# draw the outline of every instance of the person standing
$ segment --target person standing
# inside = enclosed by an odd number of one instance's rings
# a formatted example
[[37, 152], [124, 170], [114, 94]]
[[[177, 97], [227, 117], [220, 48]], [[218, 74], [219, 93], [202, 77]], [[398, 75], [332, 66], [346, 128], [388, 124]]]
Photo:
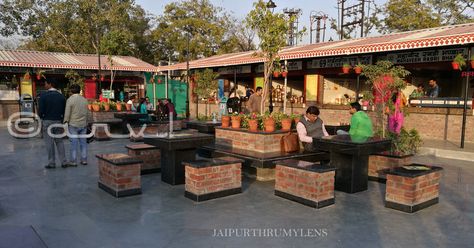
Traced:
[[315, 106], [310, 106], [307, 110], [305, 115], [302, 116], [296, 126], [298, 136], [303, 145], [305, 151], [313, 151], [317, 150], [317, 145], [313, 145], [313, 138], [319, 138], [325, 136], [329, 136], [322, 120], [319, 116], [321, 111]]
[[[62, 124], [64, 116], [66, 102], [65, 97], [54, 87], [56, 86], [54, 81], [46, 81], [42, 79], [46, 91], [41, 94], [39, 102], [39, 108], [38, 113], [42, 121], [42, 133], [48, 155], [48, 165], [45, 166], [46, 169], [54, 169], [56, 166], [56, 160], [55, 151], [57, 148], [59, 159], [64, 167], [67, 163], [65, 155], [65, 150], [62, 138], [54, 138], [49, 135], [48, 130], [51, 125], [56, 124]], [[55, 127], [50, 130], [52, 134], [61, 134], [64, 130], [58, 127]]]
[[261, 113], [261, 109], [262, 95], [263, 91], [262, 87], [257, 87], [256, 90], [256, 92], [251, 95], [247, 104], [247, 107], [250, 113]]
[[66, 105], [64, 117], [64, 123], [68, 125], [68, 130], [70, 135], [71, 135], [70, 139], [71, 143], [70, 150], [70, 161], [65, 165], [63, 167], [71, 166], [76, 167], [77, 165], [77, 151], [79, 147], [80, 153], [80, 163], [83, 165], [87, 165], [87, 142], [86, 137], [78, 137], [81, 136], [85, 136], [87, 133], [87, 119], [88, 111], [87, 106], [88, 102], [84, 97], [79, 94], [81, 89], [79, 85], [74, 84], [70, 86], [70, 90], [72, 94], [66, 102]]

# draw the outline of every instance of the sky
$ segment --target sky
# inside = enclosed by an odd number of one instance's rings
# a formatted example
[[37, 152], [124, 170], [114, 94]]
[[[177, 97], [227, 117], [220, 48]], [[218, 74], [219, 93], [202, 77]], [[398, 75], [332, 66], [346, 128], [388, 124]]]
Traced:
[[[317, 12], [321, 11], [329, 16], [329, 18], [338, 18], [337, 4], [338, 0], [274, 0], [274, 2], [277, 6], [275, 11], [283, 12], [283, 8], [301, 8], [302, 13], [299, 19], [299, 27], [305, 26], [307, 31], [307, 32], [302, 42], [298, 41], [298, 44], [309, 44], [310, 14], [313, 11]], [[213, 5], [221, 7], [226, 11], [230, 13], [235, 17], [243, 20], [247, 14], [253, 7], [254, 0], [209, 0]], [[136, 0], [137, 4], [142, 6], [145, 10], [155, 15], [159, 15], [162, 14], [164, 8], [168, 3], [177, 1], [165, 0]], [[329, 28], [329, 22], [328, 20], [325, 38], [326, 42], [331, 37], [336, 41], [338, 38], [334, 31]], [[359, 0], [346, 0], [346, 6], [355, 4], [359, 2]], [[387, 0], [372, 0], [379, 6], [385, 3]]]

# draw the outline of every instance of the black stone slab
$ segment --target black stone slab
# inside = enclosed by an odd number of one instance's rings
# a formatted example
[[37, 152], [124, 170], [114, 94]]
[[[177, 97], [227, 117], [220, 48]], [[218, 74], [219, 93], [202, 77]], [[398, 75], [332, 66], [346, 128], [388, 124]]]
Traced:
[[150, 168], [152, 169], [147, 169], [141, 170], [141, 173], [139, 174], [144, 175], [158, 173], [162, 172], [161, 171], [161, 168]]
[[430, 168], [429, 170], [412, 170], [406, 169], [402, 167], [398, 167], [382, 170], [383, 173], [393, 175], [405, 177], [413, 178], [429, 174], [434, 172], [443, 170], [443, 168], [442, 167], [432, 166], [420, 164], [411, 164], [405, 166], [422, 166]]
[[175, 132], [176, 135], [172, 136], [154, 138], [149, 136], [145, 138], [145, 144], [149, 144], [161, 149], [161, 180], [172, 185], [184, 184], [185, 180], [185, 174], [184, 176], [185, 168], [182, 162], [189, 161], [196, 161], [196, 151], [197, 147], [209, 144], [214, 142], [214, 136], [206, 134], [194, 132]]
[[143, 163], [143, 160], [128, 155], [126, 154], [116, 153], [114, 154], [97, 154], [96, 156], [97, 158], [105, 161], [116, 166], [124, 166], [134, 164], [139, 164]]
[[350, 125], [338, 125], [324, 124], [325, 128], [329, 135], [335, 135], [337, 134], [337, 130], [342, 130], [348, 132], [350, 129]]
[[199, 151], [199, 155], [210, 158], [213, 157], [230, 156], [242, 159], [245, 161], [244, 166], [248, 166], [256, 168], [275, 168], [274, 162], [276, 161], [288, 159], [295, 159], [314, 162], [329, 160], [330, 154], [324, 151], [304, 152], [306, 151], [300, 151], [291, 153], [279, 152], [264, 153], [240, 149], [220, 145], [212, 144], [200, 147]]
[[319, 163], [305, 161], [293, 159], [287, 159], [285, 160], [281, 160], [273, 162], [276, 165], [280, 165], [298, 169], [317, 173], [322, 173], [326, 172], [335, 171], [335, 167], [325, 166], [327, 165], [322, 165]]
[[197, 202], [200, 202], [209, 200], [219, 198], [236, 194], [242, 193], [242, 189], [240, 186], [239, 188], [235, 188], [221, 191], [215, 192], [210, 193], [201, 195], [197, 195], [188, 191], [185, 191], [185, 197]]
[[129, 125], [134, 126], [140, 123], [139, 119], [147, 118], [148, 116], [148, 114], [144, 114], [136, 112], [120, 112], [118, 113], [114, 113], [114, 117], [120, 119], [121, 119], [121, 124], [122, 134], [128, 134], [129, 132], [127, 125], [127, 124], [131, 124]]
[[210, 167], [227, 165], [229, 164], [242, 163], [245, 161], [244, 160], [232, 157], [217, 157], [219, 158], [205, 159], [201, 159], [194, 161], [187, 162], [183, 162], [183, 165], [187, 165], [196, 168], [203, 168]]
[[310, 207], [317, 208], [322, 208], [331, 205], [335, 203], [335, 198], [333, 198], [318, 202], [310, 200], [284, 192], [276, 190], [275, 191], [275, 195], [289, 200], [297, 202]]
[[330, 165], [336, 168], [335, 190], [342, 191], [348, 193], [354, 193], [367, 190], [368, 184], [368, 165], [369, 155], [389, 150], [391, 147], [391, 141], [387, 139], [374, 138], [360, 139], [355, 139], [348, 135], [335, 135], [319, 138], [314, 138], [313, 142], [320, 150], [330, 151]]
[[119, 191], [111, 188], [104, 184], [100, 182], [98, 182], [98, 187], [103, 190], [115, 197], [119, 198], [124, 197], [141, 194], [141, 188], [133, 189], [121, 190]]
[[198, 130], [198, 132], [212, 134], [216, 133], [215, 132], [215, 127], [217, 127], [221, 126], [221, 122], [217, 122], [215, 123], [211, 121], [187, 121], [186, 123], [185, 121], [186, 128]]
[[408, 213], [413, 213], [436, 204], [439, 202], [439, 197], [432, 199], [425, 202], [420, 203], [416, 205], [411, 206], [393, 202], [389, 201], [386, 201], [385, 203], [385, 207], [401, 211]]

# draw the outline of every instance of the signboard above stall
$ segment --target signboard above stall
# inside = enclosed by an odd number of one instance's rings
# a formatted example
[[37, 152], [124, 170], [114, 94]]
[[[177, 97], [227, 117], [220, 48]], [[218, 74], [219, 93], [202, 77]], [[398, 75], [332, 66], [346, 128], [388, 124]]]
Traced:
[[387, 55], [386, 58], [382, 58], [388, 60], [395, 64], [423, 63], [435, 62], [452, 61], [457, 54], [463, 54], [466, 58], [468, 53], [467, 48], [455, 48], [451, 49], [442, 49], [434, 50], [418, 51], [414, 51], [399, 53], [392, 53]]
[[308, 69], [327, 68], [334, 68], [341, 67], [345, 64], [349, 64], [353, 66], [359, 64], [372, 64], [372, 55], [367, 55], [363, 56], [359, 56], [337, 57], [330, 57], [318, 59], [314, 59], [308, 62], [307, 67]]
[[237, 73], [235, 74], [251, 73], [251, 65], [248, 65], [244, 66], [240, 66], [228, 67], [224, 67], [218, 68], [218, 73], [221, 75], [227, 75]]
[[[288, 61], [287, 64], [288, 71], [298, 71], [303, 69], [303, 62], [301, 61]], [[264, 64], [260, 64], [256, 67], [255, 68], [255, 72], [258, 73], [263, 73], [264, 69]], [[282, 60], [281, 63], [283, 67], [284, 62]]]

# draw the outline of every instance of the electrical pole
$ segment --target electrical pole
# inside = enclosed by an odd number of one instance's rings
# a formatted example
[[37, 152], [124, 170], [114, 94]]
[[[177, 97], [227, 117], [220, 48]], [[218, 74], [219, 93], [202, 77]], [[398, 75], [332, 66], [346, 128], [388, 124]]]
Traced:
[[[310, 14], [310, 44], [313, 44], [313, 31], [316, 31], [316, 43], [318, 43], [321, 41], [320, 36], [321, 30], [323, 31], [323, 42], [325, 41], [325, 37], [326, 21], [328, 17], [329, 16], [320, 11], [318, 12], [312, 11]], [[316, 28], [313, 28], [313, 25], [315, 21], [316, 23]], [[323, 27], [321, 28], [321, 19], [323, 22]]]
[[[290, 26], [288, 36], [287, 46], [292, 46], [297, 45], [297, 41], [298, 37], [297, 38], [298, 26], [298, 19], [302, 11], [301, 9], [297, 9], [291, 8], [292, 9], [286, 8], [282, 11], [289, 17], [290, 21], [289, 26]], [[292, 20], [294, 16], [295, 18], [296, 16], [296, 20]]]
[[[341, 0], [337, 3], [340, 4], [341, 14], [340, 32], [341, 36], [340, 35], [341, 40], [344, 39], [344, 28], [346, 28], [360, 26], [360, 30], [361, 34], [360, 37], [364, 37], [364, 30], [365, 8], [365, 1], [368, 1], [366, 0], [357, 0], [360, 2], [351, 6], [345, 7], [345, 2], [348, 0]], [[351, 22], [345, 23], [344, 21], [344, 17], [352, 18], [354, 20]]]

